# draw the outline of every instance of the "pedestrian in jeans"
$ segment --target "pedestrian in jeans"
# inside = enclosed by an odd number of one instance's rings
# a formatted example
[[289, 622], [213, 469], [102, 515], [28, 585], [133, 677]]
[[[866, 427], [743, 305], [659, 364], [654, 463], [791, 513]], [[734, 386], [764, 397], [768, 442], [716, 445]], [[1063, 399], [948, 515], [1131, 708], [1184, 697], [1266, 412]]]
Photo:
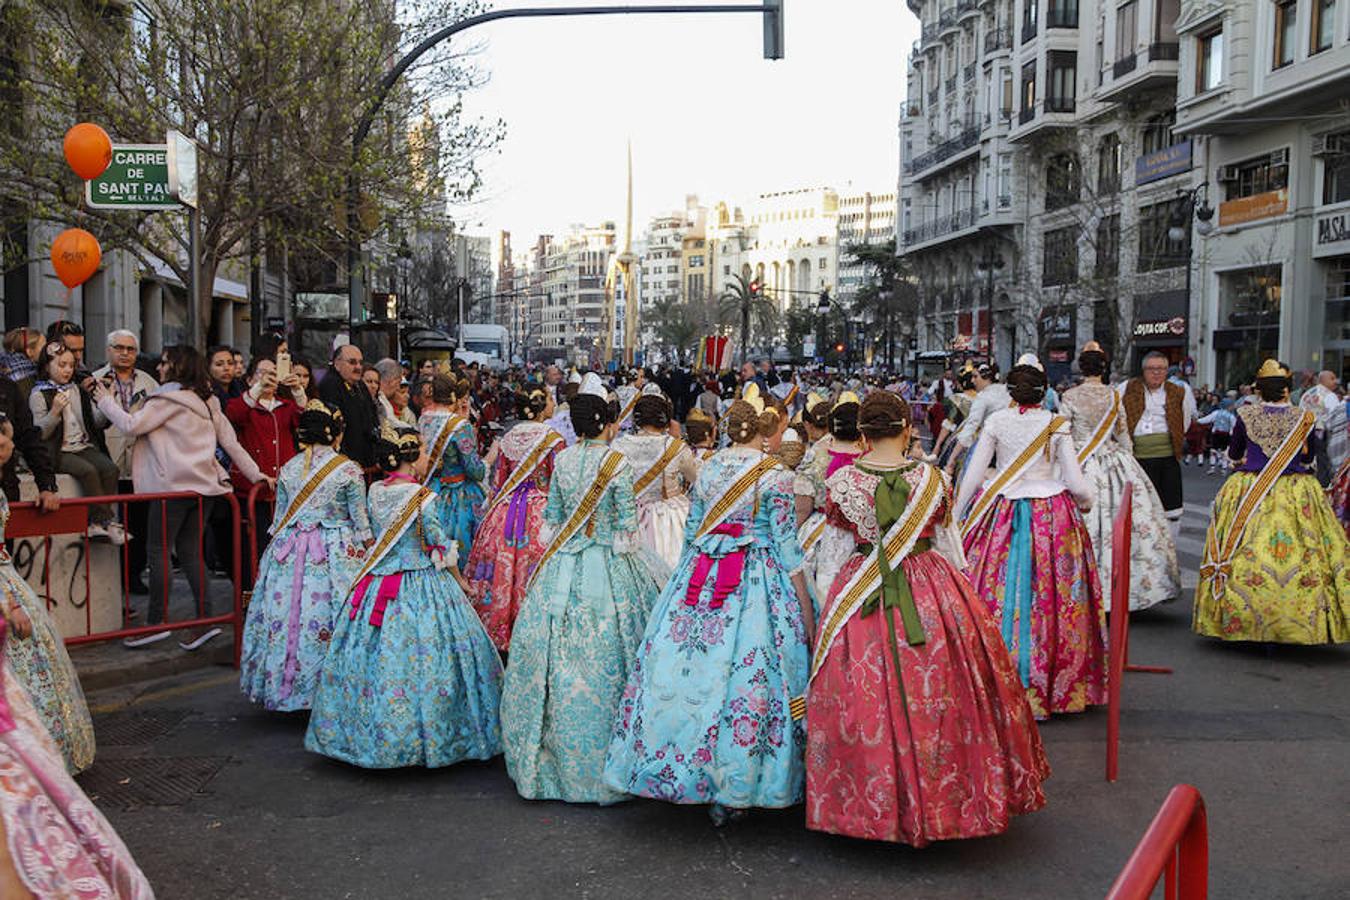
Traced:
[[[57, 472], [71, 475], [79, 484], [84, 496], [109, 496], [117, 493], [118, 472], [116, 464], [109, 458], [103, 434], [109, 421], [93, 407], [89, 391], [94, 382], [86, 372], [83, 385], [74, 384], [77, 356], [61, 342], [50, 342], [43, 347], [37, 362], [38, 380], [30, 395], [29, 402], [34, 424], [41, 432]], [[126, 541], [125, 531], [115, 520], [112, 506], [105, 503], [90, 506], [87, 533], [90, 538], [110, 541], [119, 546]]]
[[[94, 372], [94, 377], [110, 390], [121, 408], [129, 413], [139, 410], [151, 393], [158, 389], [159, 383], [149, 374], [136, 367], [140, 341], [132, 331], [116, 330], [107, 335], [107, 365]], [[145, 503], [131, 503], [126, 508], [126, 528], [129, 536], [127, 577], [132, 594], [144, 595], [149, 593], [142, 577], [146, 567], [146, 540], [149, 532]], [[104, 433], [109, 456], [119, 469], [118, 493], [133, 493], [132, 458], [136, 440], [113, 427]]]
[[[274, 489], [275, 480], [264, 475], [240, 444], [211, 390], [203, 358], [192, 346], [167, 347], [159, 366], [161, 387], [148, 397], [142, 409], [132, 413], [123, 410], [112, 392], [99, 383], [95, 389], [100, 411], [123, 433], [137, 438], [132, 459], [133, 480], [137, 493], [192, 492], [201, 496], [201, 510], [193, 497], [154, 501], [149, 504], [148, 558], [150, 599], [146, 622], [150, 625], [163, 623], [167, 605], [168, 551], [171, 547], [191, 587], [200, 613], [209, 614], [206, 577], [201, 564], [202, 523], [209, 518], [212, 502], [233, 490], [227, 475], [214, 456], [218, 444], [251, 482], [262, 481]], [[220, 633], [219, 627], [199, 631], [179, 646], [193, 651]], [[161, 640], [169, 634], [168, 630], [128, 639], [124, 644], [135, 647]]]

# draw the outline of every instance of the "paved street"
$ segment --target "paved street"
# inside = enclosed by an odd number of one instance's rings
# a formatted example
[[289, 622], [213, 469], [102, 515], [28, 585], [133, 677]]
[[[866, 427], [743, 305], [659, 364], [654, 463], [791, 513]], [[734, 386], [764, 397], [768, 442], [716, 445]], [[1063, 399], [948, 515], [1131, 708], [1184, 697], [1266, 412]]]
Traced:
[[[91, 694], [100, 735], [99, 762], [82, 781], [113, 820], [162, 898], [695, 897], [1101, 898], [1172, 784], [1193, 782], [1207, 798], [1213, 898], [1328, 898], [1350, 894], [1346, 809], [1350, 807], [1350, 692], [1345, 689], [1350, 649], [1225, 646], [1191, 636], [1187, 599], [1134, 617], [1133, 661], [1174, 665], [1175, 675], [1130, 674], [1125, 684], [1121, 780], [1112, 786], [1103, 781], [1105, 710], [1053, 721], [1042, 728], [1053, 768], [1047, 809], [1016, 821], [1007, 835], [913, 850], [807, 833], [801, 809], [759, 814], [719, 832], [710, 827], [704, 810], [637, 801], [607, 810], [519, 800], [500, 760], [437, 771], [365, 772], [309, 754], [302, 749], [304, 717], [264, 714], [242, 700], [230, 671], [219, 668], [138, 687]], [[1193, 587], [1208, 503], [1220, 481], [1188, 469], [1182, 567]]]

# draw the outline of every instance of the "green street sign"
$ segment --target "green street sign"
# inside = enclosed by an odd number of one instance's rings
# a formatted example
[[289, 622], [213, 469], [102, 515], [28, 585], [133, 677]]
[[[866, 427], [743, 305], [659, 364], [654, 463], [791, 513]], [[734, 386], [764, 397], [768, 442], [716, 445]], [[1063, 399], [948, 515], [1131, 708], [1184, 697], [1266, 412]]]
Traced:
[[113, 161], [102, 175], [86, 183], [86, 197], [88, 205], [93, 208], [157, 210], [179, 208], [180, 203], [171, 195], [167, 146], [163, 144], [113, 144]]

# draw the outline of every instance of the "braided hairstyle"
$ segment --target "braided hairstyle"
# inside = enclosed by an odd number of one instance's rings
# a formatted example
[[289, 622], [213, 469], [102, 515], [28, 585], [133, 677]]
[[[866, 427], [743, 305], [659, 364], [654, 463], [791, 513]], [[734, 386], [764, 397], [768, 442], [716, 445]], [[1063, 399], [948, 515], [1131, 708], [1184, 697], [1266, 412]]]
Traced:
[[542, 387], [535, 387], [526, 392], [521, 392], [514, 395], [518, 414], [520, 418], [535, 421], [544, 412], [548, 404], [548, 394]]
[[574, 430], [578, 436], [588, 438], [598, 437], [617, 414], [606, 399], [590, 394], [578, 393], [569, 403], [569, 417]]
[[394, 472], [401, 464], [417, 462], [422, 453], [422, 446], [419, 431], [408, 426], [391, 426], [387, 424], [379, 433], [374, 444], [374, 454], [379, 467], [386, 472]]
[[634, 424], [638, 427], [650, 427], [664, 430], [668, 427], [674, 416], [673, 405], [662, 396], [655, 394], [649, 394], [640, 397], [636, 402], [633, 414]]
[[438, 405], [451, 406], [469, 395], [470, 391], [470, 385], [468, 381], [438, 371], [431, 379], [432, 389], [432, 401]]
[[726, 417], [728, 435], [734, 444], [747, 444], [757, 439], [769, 438], [776, 434], [786, 417], [780, 402], [776, 398], [764, 397], [764, 409], [761, 413], [755, 406], [744, 400], [737, 400], [731, 404]]
[[297, 438], [300, 444], [312, 446], [330, 446], [336, 442], [343, 432], [345, 423], [342, 412], [337, 408], [317, 399], [313, 399], [308, 402], [298, 421], [297, 430]]
[[892, 438], [900, 436], [913, 423], [909, 405], [898, 396], [888, 391], [880, 390], [872, 393], [862, 402], [858, 414], [858, 429], [869, 438]]

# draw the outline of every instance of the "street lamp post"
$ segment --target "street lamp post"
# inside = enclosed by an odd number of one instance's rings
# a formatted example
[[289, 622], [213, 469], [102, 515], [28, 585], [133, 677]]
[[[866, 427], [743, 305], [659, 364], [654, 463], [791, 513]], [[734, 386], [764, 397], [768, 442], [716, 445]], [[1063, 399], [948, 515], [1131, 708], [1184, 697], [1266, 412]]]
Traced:
[[977, 271], [986, 276], [985, 297], [986, 320], [985, 325], [985, 352], [986, 360], [992, 364], [993, 360], [993, 341], [992, 336], [993, 318], [994, 279], [996, 273], [1004, 268], [1005, 262], [992, 245], [988, 245], [981, 257], [977, 262]]

